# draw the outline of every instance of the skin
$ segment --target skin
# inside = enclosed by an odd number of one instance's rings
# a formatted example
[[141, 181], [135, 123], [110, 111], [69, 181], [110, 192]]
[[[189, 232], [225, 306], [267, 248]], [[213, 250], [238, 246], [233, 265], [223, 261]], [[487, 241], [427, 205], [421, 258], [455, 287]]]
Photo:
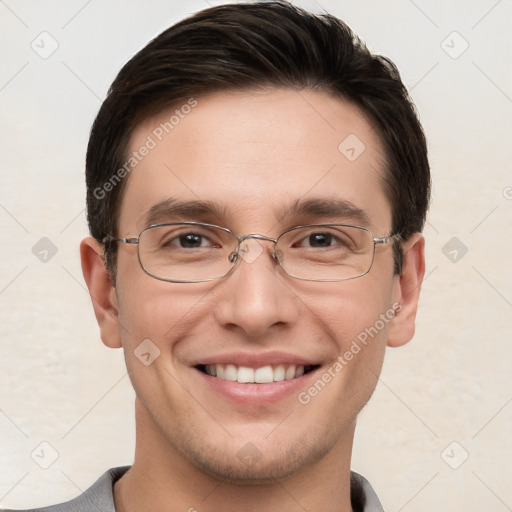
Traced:
[[[119, 244], [116, 287], [112, 283], [101, 262], [102, 247], [90, 237], [81, 242], [83, 272], [90, 291], [103, 342], [111, 348], [122, 347], [136, 395], [136, 452], [133, 467], [115, 486], [116, 507], [127, 512], [137, 510], [257, 511], [351, 511], [349, 481], [351, 452], [357, 415], [373, 393], [383, 361], [386, 346], [400, 346], [412, 339], [419, 292], [424, 273], [424, 239], [418, 232], [404, 243], [405, 261], [402, 276], [393, 275], [392, 247], [377, 245], [373, 267], [367, 275], [349, 281], [327, 283], [302, 281], [287, 276], [271, 257], [272, 243], [262, 242], [263, 252], [251, 263], [242, 261], [231, 275], [218, 281], [189, 284], [168, 283], [151, 278], [139, 267], [136, 245]], [[275, 89], [218, 94], [196, 98], [199, 104], [141, 161], [129, 177], [121, 205], [118, 235], [136, 237], [145, 226], [145, 216], [151, 205], [169, 198], [216, 201], [226, 208], [219, 216], [202, 215], [179, 219], [210, 222], [227, 227], [237, 234], [258, 233], [274, 237], [287, 228], [303, 223], [350, 222], [348, 218], [280, 214], [283, 206], [301, 199], [342, 198], [365, 211], [374, 236], [391, 235], [391, 208], [381, 181], [386, 165], [381, 140], [361, 111], [350, 103], [327, 94], [305, 90]], [[301, 355], [321, 365], [318, 376], [325, 372], [363, 330], [369, 327], [396, 303], [402, 303], [401, 311], [306, 405], [300, 404], [295, 392], [273, 404], [238, 404], [209, 388], [191, 365], [201, 356], [216, 356], [227, 352], [262, 353], [272, 350]], [[157, 125], [170, 117], [167, 111], [136, 127], [129, 148], [137, 151]], [[337, 148], [349, 134], [355, 134], [367, 147], [352, 163]], [[147, 337], [160, 349], [160, 356], [147, 367], [134, 356], [134, 350]], [[248, 442], [255, 446], [260, 459], [249, 465], [237, 455]], [[314, 382], [306, 379], [302, 391]]]

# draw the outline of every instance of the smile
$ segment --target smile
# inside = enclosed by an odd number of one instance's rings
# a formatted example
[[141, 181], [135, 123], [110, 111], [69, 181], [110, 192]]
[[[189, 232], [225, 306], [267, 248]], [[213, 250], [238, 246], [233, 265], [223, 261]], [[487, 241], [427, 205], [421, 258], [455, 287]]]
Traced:
[[222, 380], [241, 383], [250, 383], [265, 384], [298, 378], [317, 368], [319, 365], [302, 365], [288, 364], [268, 365], [255, 368], [244, 366], [239, 366], [232, 364], [210, 364], [206, 365], [198, 365], [197, 368], [206, 374]]

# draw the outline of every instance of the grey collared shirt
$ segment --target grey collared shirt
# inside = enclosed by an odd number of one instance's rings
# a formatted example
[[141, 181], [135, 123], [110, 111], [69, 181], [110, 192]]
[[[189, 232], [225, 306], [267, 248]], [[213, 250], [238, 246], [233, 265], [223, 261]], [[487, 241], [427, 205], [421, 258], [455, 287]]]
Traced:
[[[129, 466], [113, 468], [104, 473], [94, 484], [81, 495], [68, 502], [52, 506], [27, 510], [17, 512], [115, 512], [113, 493], [113, 487], [115, 483], [129, 468]], [[373, 489], [368, 481], [358, 473], [351, 472], [351, 499], [354, 512], [384, 512], [382, 507]], [[16, 512], [12, 510], [0, 509], [0, 512]]]

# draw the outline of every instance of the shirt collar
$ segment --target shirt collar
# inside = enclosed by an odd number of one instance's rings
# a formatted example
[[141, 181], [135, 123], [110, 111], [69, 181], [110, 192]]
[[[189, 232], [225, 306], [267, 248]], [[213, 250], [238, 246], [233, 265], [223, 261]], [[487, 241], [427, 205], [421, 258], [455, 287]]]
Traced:
[[[357, 473], [351, 472], [350, 478], [351, 496], [351, 502], [354, 512], [385, 512], [374, 490], [369, 482], [364, 477]], [[122, 477], [130, 467], [125, 466], [110, 469], [99, 478], [93, 486], [86, 491], [84, 495], [90, 494], [91, 498], [101, 496], [106, 498], [105, 504], [108, 505], [100, 510], [107, 512], [115, 512], [113, 494], [113, 487], [116, 481]]]

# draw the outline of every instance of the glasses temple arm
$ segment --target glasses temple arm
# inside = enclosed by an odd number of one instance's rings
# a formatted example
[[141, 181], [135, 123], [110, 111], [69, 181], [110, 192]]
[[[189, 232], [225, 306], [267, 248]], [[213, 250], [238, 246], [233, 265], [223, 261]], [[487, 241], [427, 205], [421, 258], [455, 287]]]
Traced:
[[373, 240], [374, 243], [382, 244], [391, 243], [396, 241], [400, 241], [402, 239], [401, 235], [397, 233], [397, 234], [392, 235], [387, 237], [374, 237]]
[[107, 235], [102, 239], [102, 243], [111, 242], [120, 242], [130, 244], [138, 244], [139, 242], [139, 238], [128, 238], [126, 237], [120, 238], [109, 235]]

